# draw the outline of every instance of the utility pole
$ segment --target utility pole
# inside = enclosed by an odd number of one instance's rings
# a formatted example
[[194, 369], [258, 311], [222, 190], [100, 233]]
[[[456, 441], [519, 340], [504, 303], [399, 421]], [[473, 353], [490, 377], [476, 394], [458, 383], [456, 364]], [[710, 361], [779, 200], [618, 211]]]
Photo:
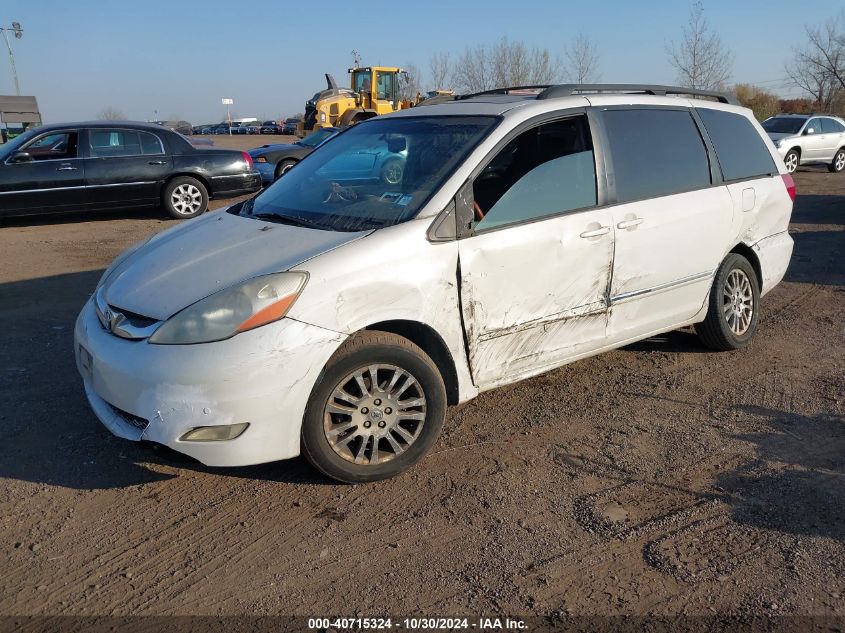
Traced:
[[21, 93], [16, 68], [13, 51], [9, 41], [8, 34], [9, 30], [13, 32], [16, 39], [22, 39], [23, 31], [19, 22], [12, 22], [11, 27], [0, 27], [0, 29], [3, 33], [9, 56], [15, 87], [17, 96], [21, 96]]

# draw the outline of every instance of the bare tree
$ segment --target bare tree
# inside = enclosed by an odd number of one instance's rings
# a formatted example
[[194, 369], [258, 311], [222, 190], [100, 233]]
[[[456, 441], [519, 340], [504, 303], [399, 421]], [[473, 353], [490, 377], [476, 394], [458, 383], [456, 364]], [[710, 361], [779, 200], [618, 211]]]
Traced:
[[574, 41], [565, 47], [565, 67], [562, 73], [565, 81], [578, 84], [591, 83], [598, 83], [601, 79], [601, 75], [598, 69], [599, 65], [599, 56], [596, 44], [583, 34], [579, 34]]
[[120, 110], [111, 106], [108, 106], [102, 110], [96, 117], [100, 120], [125, 120], [126, 118], [123, 112]]
[[429, 69], [431, 77], [432, 89], [446, 89], [451, 72], [450, 57], [448, 52], [444, 53], [440, 52], [431, 56], [429, 62]]
[[793, 84], [803, 90], [814, 99], [821, 108], [829, 109], [837, 98], [839, 93], [845, 90], [845, 10], [840, 15], [829, 20], [820, 27], [805, 27], [808, 42], [803, 49], [796, 50], [792, 61], [786, 65], [786, 71]]
[[692, 7], [687, 25], [682, 30], [683, 38], [678, 44], [671, 40], [666, 49], [670, 62], [675, 68], [678, 74], [678, 82], [683, 86], [695, 89], [713, 89], [722, 88], [730, 77], [733, 63], [733, 55], [724, 45], [718, 33], [712, 31], [705, 16], [701, 2], [696, 2]]
[[547, 48], [528, 49], [522, 42], [511, 42], [507, 38], [503, 38], [491, 46], [480, 45], [463, 53], [455, 66], [452, 77], [456, 88], [463, 92], [475, 92], [511, 86], [546, 84], [554, 82], [558, 77], [559, 61], [553, 60]]
[[399, 96], [400, 100], [414, 100], [422, 90], [421, 85], [421, 70], [414, 64], [408, 64], [403, 67], [405, 72], [399, 75]]

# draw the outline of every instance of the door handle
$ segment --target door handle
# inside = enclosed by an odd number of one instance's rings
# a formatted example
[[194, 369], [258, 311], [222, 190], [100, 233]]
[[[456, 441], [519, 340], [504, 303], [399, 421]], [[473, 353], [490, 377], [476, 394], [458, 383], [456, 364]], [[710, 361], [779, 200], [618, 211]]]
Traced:
[[167, 163], [167, 161], [149, 161], [148, 165], [166, 165]]
[[601, 227], [593, 230], [589, 230], [581, 233], [580, 236], [582, 238], [589, 238], [598, 237], [606, 234], [610, 232], [610, 227], [606, 226]]
[[643, 222], [643, 218], [634, 218], [630, 219], [624, 220], [617, 224], [617, 229], [630, 229], [634, 228]]
[[73, 171], [78, 170], [78, 168], [70, 165], [66, 165], [58, 167], [56, 171]]

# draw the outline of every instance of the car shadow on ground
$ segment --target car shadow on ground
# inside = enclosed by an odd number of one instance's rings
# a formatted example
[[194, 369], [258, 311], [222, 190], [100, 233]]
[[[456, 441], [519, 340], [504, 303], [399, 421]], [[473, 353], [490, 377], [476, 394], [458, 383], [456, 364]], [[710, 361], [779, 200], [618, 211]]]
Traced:
[[171, 219], [161, 207], [150, 206], [130, 209], [124, 209], [109, 211], [97, 211], [45, 214], [0, 218], [0, 229], [8, 227], [22, 227], [73, 224], [85, 222], [112, 220], [167, 220]]
[[329, 482], [310, 467], [303, 458], [246, 468], [209, 468], [170, 450], [135, 443], [114, 437], [97, 420], [87, 402], [76, 367], [73, 346], [73, 329], [76, 316], [90, 295], [103, 271], [95, 270], [0, 284], [0, 329], [3, 333], [3, 343], [0, 347], [0, 442], [5, 448], [6, 457], [0, 461], [0, 477], [81, 490], [123, 488], [179, 477], [178, 468], [217, 475], [244, 477], [277, 482], [325, 484]]
[[825, 413], [811, 416], [750, 405], [737, 406], [740, 413], [761, 418], [767, 427], [758, 432], [737, 435], [733, 438], [755, 444], [757, 459], [718, 479], [715, 484], [723, 489], [732, 508], [732, 520], [752, 527], [798, 535], [829, 537], [845, 542], [845, 416]]
[[623, 347], [621, 351], [640, 352], [688, 353], [713, 353], [710, 349], [704, 346], [692, 328], [686, 328], [682, 330], [676, 330], [654, 336]]

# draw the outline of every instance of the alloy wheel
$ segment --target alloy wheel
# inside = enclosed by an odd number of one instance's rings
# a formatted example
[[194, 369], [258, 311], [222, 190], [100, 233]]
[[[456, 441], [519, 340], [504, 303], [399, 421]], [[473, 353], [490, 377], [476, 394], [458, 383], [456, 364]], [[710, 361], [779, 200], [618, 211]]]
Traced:
[[191, 184], [181, 184], [174, 189], [171, 195], [172, 206], [176, 212], [182, 215], [192, 215], [199, 211], [202, 205], [202, 193], [197, 187]]
[[735, 335], [741, 336], [747, 332], [752, 322], [754, 306], [753, 292], [750, 280], [745, 272], [739, 269], [732, 269], [727, 278], [723, 290], [723, 313], [729, 327]]
[[785, 164], [789, 173], [793, 173], [797, 170], [799, 159], [796, 153], [792, 152], [787, 155], [785, 159]]
[[397, 366], [388, 364], [373, 364], [360, 368], [349, 374], [336, 385], [324, 409], [323, 429], [327, 440], [334, 452], [348, 462], [363, 465], [377, 465], [391, 460], [405, 453], [421, 435], [426, 417], [427, 408], [426, 397], [419, 382], [411, 373]]
[[842, 171], [845, 167], [845, 151], [840, 151], [836, 156], [834, 164], [836, 171]]

